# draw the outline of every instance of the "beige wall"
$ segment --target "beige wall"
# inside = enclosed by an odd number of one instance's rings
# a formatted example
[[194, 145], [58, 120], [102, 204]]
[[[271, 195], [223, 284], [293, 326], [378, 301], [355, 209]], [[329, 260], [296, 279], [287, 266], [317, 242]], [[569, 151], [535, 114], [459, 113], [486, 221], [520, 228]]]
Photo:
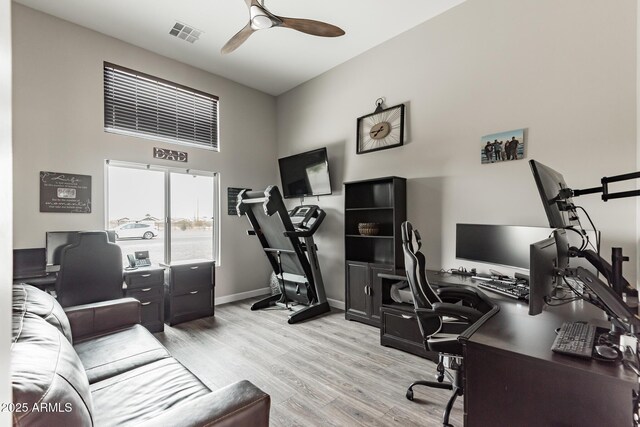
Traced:
[[[222, 199], [221, 212], [221, 265], [217, 272], [216, 297], [250, 291], [268, 286], [268, 264], [257, 242], [246, 235], [247, 220], [226, 215], [226, 187], [264, 188], [276, 179], [275, 99], [268, 95], [45, 14], [14, 3], [13, 17], [14, 135], [14, 244], [16, 248], [43, 247], [46, 230], [100, 229], [104, 227], [104, 160], [108, 159], [180, 167], [219, 172]], [[221, 149], [218, 153], [107, 133], [103, 132], [103, 61], [108, 61], [218, 95], [220, 99], [220, 127]], [[42, 170], [92, 175], [92, 214], [39, 213], [38, 173]], [[153, 146], [178, 149], [189, 152], [189, 161], [186, 165], [152, 159]]]
[[[12, 167], [11, 119], [12, 115], [11, 100], [12, 87], [11, 68], [11, 0], [0, 0], [0, 207], [0, 262], [0, 402], [8, 403], [12, 401], [9, 376], [11, 325], [11, 314], [12, 248]], [[4, 411], [0, 413], [0, 425], [5, 426], [11, 425], [11, 417], [9, 412]]]
[[[526, 160], [481, 166], [479, 156], [481, 135], [527, 127], [526, 158], [540, 161], [562, 172], [571, 187], [584, 188], [598, 185], [601, 177], [636, 170], [636, 1], [599, 2], [536, 0], [476, 0], [467, 2], [351, 60], [279, 97], [277, 105], [279, 157], [327, 145], [335, 195], [320, 198], [320, 203], [330, 214], [317, 239], [329, 298], [344, 299], [343, 205], [342, 182], [391, 175], [408, 177], [408, 217], [423, 234], [428, 267], [440, 269], [475, 265], [455, 259], [455, 224], [460, 222], [544, 226], [547, 222]], [[372, 111], [377, 97], [386, 97], [386, 105], [407, 104], [407, 139], [404, 147], [357, 156], [355, 152], [356, 118]], [[621, 245], [632, 260], [636, 260], [636, 201], [629, 199], [602, 203], [597, 196], [585, 196], [575, 200], [586, 208], [604, 236], [603, 252], [608, 258], [611, 244]], [[636, 281], [635, 261], [625, 264], [626, 277]], [[490, 266], [476, 265], [486, 271]]]

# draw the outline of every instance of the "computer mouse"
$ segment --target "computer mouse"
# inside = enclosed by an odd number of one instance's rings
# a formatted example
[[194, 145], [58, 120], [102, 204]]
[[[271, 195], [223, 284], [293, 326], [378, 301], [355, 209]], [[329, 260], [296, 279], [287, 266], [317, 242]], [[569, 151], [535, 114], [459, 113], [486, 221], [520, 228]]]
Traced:
[[596, 352], [600, 357], [607, 359], [611, 359], [611, 360], [619, 358], [618, 357], [618, 353], [614, 348], [604, 345], [598, 345], [594, 347]]

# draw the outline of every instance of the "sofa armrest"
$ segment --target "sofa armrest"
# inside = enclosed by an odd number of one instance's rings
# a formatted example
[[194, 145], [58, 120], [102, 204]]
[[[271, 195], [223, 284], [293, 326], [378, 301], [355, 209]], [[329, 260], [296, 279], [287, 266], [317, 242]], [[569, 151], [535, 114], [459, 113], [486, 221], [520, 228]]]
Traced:
[[153, 427], [161, 425], [176, 425], [177, 419], [182, 427], [214, 426], [219, 427], [269, 427], [270, 396], [248, 381], [244, 380], [171, 408], [164, 412], [160, 416], [149, 419], [140, 426]]
[[73, 338], [74, 342], [111, 332], [117, 330], [140, 323], [140, 302], [133, 298], [123, 298], [119, 299], [68, 307], [64, 309], [70, 323]]

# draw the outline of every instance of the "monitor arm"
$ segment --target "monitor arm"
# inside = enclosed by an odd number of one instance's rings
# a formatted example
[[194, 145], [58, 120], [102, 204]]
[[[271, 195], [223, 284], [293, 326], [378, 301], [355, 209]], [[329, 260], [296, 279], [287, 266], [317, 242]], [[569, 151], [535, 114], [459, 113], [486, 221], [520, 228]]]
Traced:
[[631, 180], [640, 178], [640, 172], [634, 172], [630, 173], [608, 177], [603, 177], [601, 180], [601, 186], [584, 189], [577, 189], [575, 190], [568, 188], [561, 189], [558, 195], [558, 200], [564, 200], [571, 197], [576, 197], [588, 194], [602, 193], [602, 200], [606, 202], [611, 199], [614, 199], [640, 196], [640, 190], [625, 191], [612, 193], [609, 193], [609, 183]]
[[608, 262], [593, 250], [580, 250], [574, 246], [569, 249], [569, 256], [584, 258], [603, 275], [616, 293], [621, 297], [624, 290], [632, 287], [629, 283], [622, 275], [622, 262], [630, 260], [627, 256], [622, 256], [622, 248], [612, 248], [612, 264]]
[[640, 333], [640, 319], [606, 284], [602, 282], [596, 277], [587, 273], [582, 267], [565, 269], [560, 274], [564, 276], [578, 276], [589, 291], [581, 295], [582, 299], [603, 310], [612, 322], [618, 327], [634, 335]]
[[[556, 197], [556, 202], [561, 210], [566, 211], [573, 211], [575, 208], [567, 199], [589, 194], [602, 193], [601, 199], [606, 202], [611, 199], [634, 197], [640, 196], [640, 190], [622, 191], [621, 192], [609, 193], [609, 183], [626, 181], [640, 178], [640, 171], [608, 177], [601, 178], [601, 186], [583, 189], [575, 189], [565, 188], [561, 189]], [[590, 250], [581, 251], [571, 247], [574, 256], [583, 257], [589, 261], [599, 272], [605, 276], [617, 294], [622, 297], [623, 290], [631, 285], [622, 277], [622, 263], [629, 260], [628, 256], [623, 256], [621, 248], [612, 248], [611, 265], [596, 253]]]

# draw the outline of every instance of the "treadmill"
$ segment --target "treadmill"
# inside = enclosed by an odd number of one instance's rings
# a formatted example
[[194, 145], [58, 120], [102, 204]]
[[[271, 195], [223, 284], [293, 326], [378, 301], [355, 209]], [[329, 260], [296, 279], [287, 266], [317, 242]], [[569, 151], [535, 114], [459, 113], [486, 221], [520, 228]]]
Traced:
[[299, 206], [288, 212], [285, 206], [280, 192], [277, 186], [269, 186], [263, 191], [250, 191], [244, 190], [238, 195], [237, 212], [239, 216], [246, 216], [252, 228], [247, 233], [258, 238], [278, 280], [280, 292], [258, 301], [251, 306], [251, 310], [258, 310], [272, 306], [279, 305], [291, 311], [288, 320], [289, 325], [330, 311], [326, 296], [317, 254], [317, 248], [313, 236], [320, 226], [326, 215], [322, 209], [315, 205], [305, 205]]

